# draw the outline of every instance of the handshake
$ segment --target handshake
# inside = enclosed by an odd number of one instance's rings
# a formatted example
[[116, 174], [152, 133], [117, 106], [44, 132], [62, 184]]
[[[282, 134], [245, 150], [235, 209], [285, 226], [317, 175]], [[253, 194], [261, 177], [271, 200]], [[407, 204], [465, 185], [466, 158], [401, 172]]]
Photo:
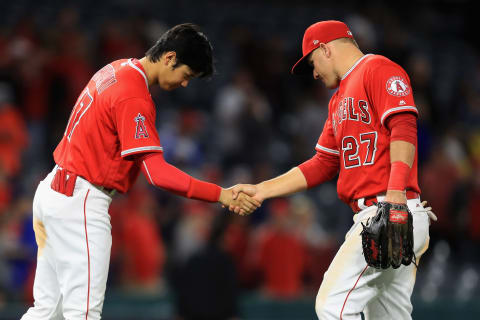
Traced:
[[248, 215], [260, 206], [265, 199], [289, 195], [307, 189], [307, 182], [302, 172], [298, 167], [294, 167], [288, 172], [269, 180], [264, 181], [255, 185], [247, 184], [239, 184], [227, 189], [222, 189], [219, 200], [223, 207], [227, 208], [231, 211], [241, 215]]
[[262, 194], [260, 185], [239, 184], [234, 186], [227, 189], [222, 189], [220, 194], [219, 201], [222, 205], [222, 207], [227, 208], [231, 211], [236, 213], [240, 215], [247, 215], [251, 213], [259, 207], [260, 207], [262, 203], [265, 198]]

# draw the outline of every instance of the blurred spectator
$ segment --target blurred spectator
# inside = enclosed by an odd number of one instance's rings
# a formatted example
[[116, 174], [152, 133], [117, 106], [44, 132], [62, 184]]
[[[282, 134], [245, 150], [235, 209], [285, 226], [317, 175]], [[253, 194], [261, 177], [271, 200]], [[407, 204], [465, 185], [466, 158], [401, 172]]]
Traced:
[[318, 222], [318, 217], [319, 211], [312, 200], [308, 197], [300, 194], [293, 197], [291, 206], [295, 224], [294, 226], [297, 237], [303, 241], [305, 245], [306, 257], [306, 287], [310, 290], [310, 294], [316, 294], [323, 279], [323, 275], [327, 271], [330, 261], [332, 261], [338, 248], [335, 236], [327, 232]]
[[304, 91], [302, 96], [297, 99], [295, 113], [289, 115], [285, 119], [288, 124], [289, 132], [292, 136], [293, 142], [285, 147], [289, 149], [292, 159], [295, 163], [300, 163], [311, 157], [314, 152], [314, 147], [322, 128], [318, 124], [324, 122], [328, 115], [328, 101], [330, 94], [324, 86], [314, 84]]
[[[455, 187], [459, 180], [460, 176], [458, 170], [452, 162], [447, 157], [443, 148], [438, 147], [433, 150], [431, 160], [425, 164], [421, 170], [420, 180], [420, 184], [422, 187], [422, 198], [427, 199], [433, 208], [438, 218], [438, 222], [431, 226], [432, 232], [438, 231], [444, 234], [453, 232], [452, 225], [453, 217], [449, 209], [449, 204], [453, 195]], [[449, 236], [453, 236], [451, 233]]]
[[431, 123], [439, 120], [438, 112], [433, 111], [434, 101], [432, 83], [432, 63], [431, 58], [424, 54], [413, 54], [409, 59], [407, 66], [407, 72], [409, 72], [412, 86], [415, 91], [415, 102], [419, 112], [418, 123], [418, 160], [420, 165], [428, 159], [430, 152], [432, 152], [433, 142], [435, 130], [439, 130]]
[[[140, 25], [140, 29], [134, 25], [134, 21], [138, 23], [139, 19], [124, 20], [110, 18], [103, 21], [99, 36], [99, 46], [98, 50], [99, 64], [102, 66], [116, 60], [126, 58], [136, 58], [144, 55], [146, 46], [143, 31], [143, 25]], [[155, 41], [157, 40], [158, 34], [162, 34], [161, 32], [156, 34]]]
[[[468, 219], [467, 224], [469, 231], [471, 240], [474, 241], [474, 247], [480, 243], [480, 131], [479, 131], [471, 135], [469, 142], [469, 147], [472, 159], [473, 172], [471, 178], [471, 186], [467, 196], [468, 202], [467, 206], [468, 214]], [[477, 255], [476, 259], [480, 262], [480, 256]]]
[[4, 259], [9, 270], [5, 273], [6, 279], [0, 279], [0, 287], [5, 286], [10, 293], [15, 293], [25, 301], [32, 302], [33, 300], [32, 292], [35, 267], [36, 246], [35, 237], [32, 226], [31, 205], [32, 199], [26, 198], [20, 198], [10, 205], [8, 213], [0, 217], [0, 261]]
[[137, 184], [135, 188], [131, 191], [127, 201], [122, 211], [117, 214], [122, 214], [121, 221], [120, 238], [122, 250], [122, 260], [119, 266], [122, 280], [122, 284], [126, 289], [154, 293], [159, 292], [163, 287], [163, 268], [165, 261], [165, 251], [163, 242], [156, 221], [155, 216], [160, 210], [150, 190], [145, 186]]
[[239, 285], [250, 290], [255, 285], [252, 273], [248, 263], [248, 249], [251, 233], [251, 228], [249, 224], [249, 220], [247, 218], [236, 215], [231, 215], [230, 222], [225, 233], [225, 250], [229, 253], [232, 258], [236, 268]]
[[237, 314], [237, 296], [238, 292], [237, 283], [237, 277], [234, 264], [231, 257], [226, 252], [224, 248], [224, 234], [226, 226], [228, 222], [228, 216], [217, 215], [214, 221], [208, 236], [208, 240], [203, 248], [192, 255], [180, 269], [175, 287], [177, 296], [177, 308], [181, 319], [190, 320], [224, 320], [233, 319]]
[[468, 226], [471, 239], [478, 245], [480, 242], [480, 169], [477, 164], [474, 176], [472, 178], [472, 187], [468, 195], [469, 202], [468, 203], [468, 215], [469, 217]]
[[205, 161], [205, 156], [201, 144], [203, 142], [202, 137], [205, 133], [206, 127], [206, 116], [201, 111], [190, 108], [182, 108], [178, 113], [177, 124], [175, 127], [177, 131], [175, 136], [169, 143], [169, 160], [174, 163], [181, 165], [192, 167], [197, 167], [203, 165]]
[[452, 128], [434, 148], [431, 154], [429, 161], [422, 166], [419, 182], [422, 189], [422, 198], [428, 200], [438, 217], [438, 221], [430, 226], [431, 233], [435, 235], [439, 233], [450, 240], [450, 242], [455, 241], [461, 216], [459, 213], [462, 209], [456, 200], [458, 193], [464, 194], [461, 188], [467, 183], [467, 179], [471, 172], [471, 167], [468, 160], [467, 155], [462, 143], [458, 138], [456, 132]]
[[52, 94], [49, 100], [49, 107], [47, 117], [47, 131], [49, 135], [48, 148], [53, 151], [55, 147], [60, 140], [65, 130], [65, 123], [67, 122], [73, 107], [79, 94], [90, 79], [94, 72], [90, 59], [91, 44], [85, 34], [78, 29], [78, 14], [74, 11], [67, 10], [62, 12], [58, 20], [58, 25], [55, 31], [57, 32], [52, 35], [55, 45], [54, 52], [48, 68], [51, 85], [50, 89]]
[[12, 183], [9, 181], [7, 173], [5, 171], [1, 165], [0, 167], [0, 217], [5, 213], [8, 208], [10, 204], [12, 199], [13, 189]]
[[294, 218], [289, 200], [281, 198], [270, 201], [270, 215], [268, 220], [257, 231], [256, 239], [254, 241], [254, 258], [253, 265], [262, 274], [262, 282], [261, 286], [264, 294], [271, 297], [278, 298], [295, 298], [303, 293], [303, 280], [306, 270], [306, 245], [303, 238], [301, 238], [296, 234]]
[[0, 171], [3, 171], [7, 177], [14, 177], [20, 172], [22, 160], [21, 156], [27, 144], [28, 138], [25, 122], [21, 114], [12, 103], [12, 94], [11, 89], [8, 84], [0, 83]]
[[210, 231], [212, 220], [214, 218], [213, 213], [209, 205], [198, 201], [184, 202], [182, 210], [183, 214], [180, 221], [177, 223], [172, 247], [173, 259], [175, 263], [181, 266], [183, 264], [193, 255], [203, 249], [207, 243]]
[[265, 146], [269, 146], [269, 122], [271, 118], [271, 107], [266, 98], [255, 85], [250, 73], [247, 70], [243, 69], [235, 73], [232, 82], [228, 84], [219, 91], [215, 100], [215, 113], [219, 126], [218, 130], [223, 134], [216, 136], [218, 146], [224, 157], [225, 166], [234, 163], [238, 163], [262, 160], [265, 155]]

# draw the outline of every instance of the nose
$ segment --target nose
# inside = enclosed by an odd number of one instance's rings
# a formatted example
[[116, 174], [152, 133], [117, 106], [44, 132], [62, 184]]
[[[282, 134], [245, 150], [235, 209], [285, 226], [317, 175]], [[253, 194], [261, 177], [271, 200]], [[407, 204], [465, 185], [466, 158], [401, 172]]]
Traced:
[[188, 86], [189, 81], [187, 80], [185, 80], [181, 82], [181, 86], [185, 88]]
[[313, 72], [313, 77], [316, 81], [317, 80], [319, 79], [319, 75], [314, 69]]

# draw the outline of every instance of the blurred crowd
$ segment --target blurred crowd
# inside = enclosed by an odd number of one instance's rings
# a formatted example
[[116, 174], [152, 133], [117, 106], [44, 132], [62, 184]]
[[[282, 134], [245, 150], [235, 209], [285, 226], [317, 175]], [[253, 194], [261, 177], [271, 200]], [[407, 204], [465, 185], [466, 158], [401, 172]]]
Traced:
[[[36, 246], [32, 226], [31, 203], [37, 184], [53, 167], [52, 153], [61, 136], [76, 98], [94, 72], [107, 63], [120, 58], [140, 57], [167, 28], [182, 22], [193, 22], [200, 25], [214, 46], [217, 74], [209, 81], [195, 80], [187, 88], [168, 93], [153, 89], [152, 94], [158, 110], [157, 126], [167, 161], [192, 175], [227, 187], [236, 183], [254, 183], [273, 177], [310, 158], [327, 114], [327, 104], [332, 92], [308, 77], [293, 77], [288, 73], [293, 63], [300, 55], [303, 30], [312, 23], [324, 19], [342, 19], [349, 25], [363, 52], [382, 54], [403, 66], [409, 74], [420, 115], [418, 123], [419, 175], [423, 199], [428, 200], [439, 220], [431, 226], [430, 249], [422, 260], [416, 291], [421, 298], [431, 301], [446, 291], [463, 300], [480, 296], [480, 256], [478, 252], [480, 239], [480, 56], [473, 44], [474, 29], [465, 10], [450, 3], [431, 8], [424, 4], [407, 11], [375, 1], [361, 5], [311, 2], [201, 1], [150, 2], [146, 0], [136, 1], [71, 2], [67, 5], [22, 0], [0, 5], [0, 187], [0, 309], [11, 301], [31, 302], [36, 256]], [[216, 313], [236, 314], [236, 297], [243, 292], [254, 291], [273, 299], [292, 299], [316, 294], [324, 273], [352, 222], [352, 210], [337, 199], [335, 180], [296, 196], [266, 201], [260, 209], [248, 217], [235, 216], [219, 206], [185, 199], [151, 187], [141, 178], [129, 195], [116, 195], [111, 208], [113, 242], [109, 288], [147, 293], [174, 292], [179, 309], [187, 319], [189, 312], [206, 312], [203, 301], [222, 301]]]

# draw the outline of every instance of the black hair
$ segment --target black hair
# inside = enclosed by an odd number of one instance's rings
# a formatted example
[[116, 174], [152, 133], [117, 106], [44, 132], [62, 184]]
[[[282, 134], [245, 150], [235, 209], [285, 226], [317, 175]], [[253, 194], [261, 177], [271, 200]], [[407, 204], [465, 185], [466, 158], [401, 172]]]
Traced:
[[210, 77], [214, 72], [213, 60], [212, 53], [213, 49], [211, 44], [207, 38], [199, 29], [197, 25], [190, 23], [183, 23], [175, 26], [164, 33], [159, 39], [146, 53], [147, 58], [152, 62], [157, 62], [165, 52], [174, 51], [176, 54], [176, 63], [174, 67], [183, 64], [187, 65], [200, 77]]

